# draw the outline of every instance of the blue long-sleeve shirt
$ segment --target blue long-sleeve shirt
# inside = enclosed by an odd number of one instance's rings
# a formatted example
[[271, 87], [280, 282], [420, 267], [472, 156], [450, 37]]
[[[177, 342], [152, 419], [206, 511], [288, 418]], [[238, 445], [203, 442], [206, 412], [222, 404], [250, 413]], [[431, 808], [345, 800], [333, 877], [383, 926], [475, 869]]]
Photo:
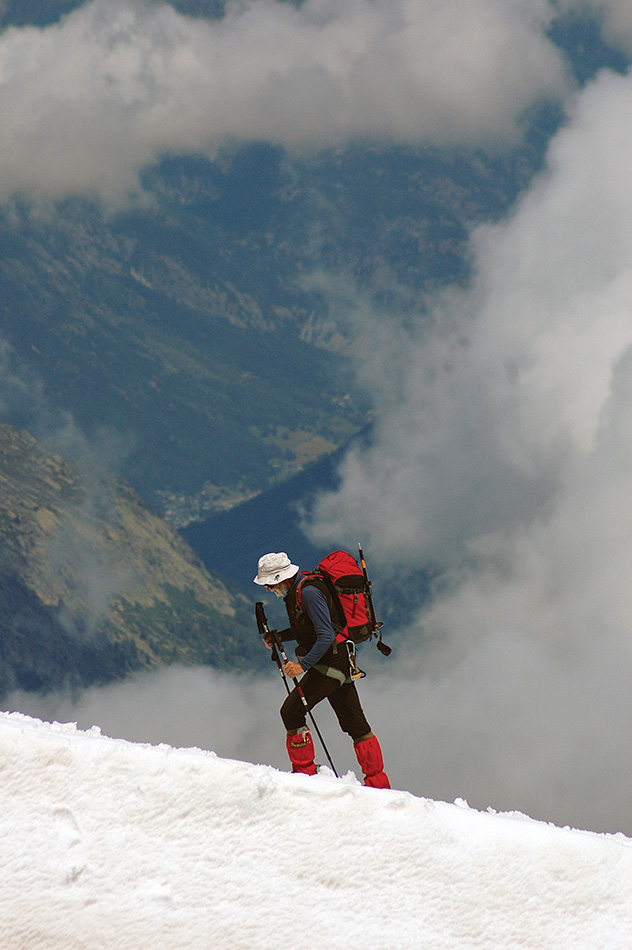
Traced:
[[[316, 641], [305, 657], [297, 659], [304, 671], [308, 669], [319, 661], [335, 640], [335, 632], [332, 625], [327, 599], [321, 590], [312, 584], [305, 584], [301, 592], [303, 604], [306, 612], [314, 627], [316, 634]], [[296, 579], [287, 596], [292, 598], [301, 579], [298, 574]]]

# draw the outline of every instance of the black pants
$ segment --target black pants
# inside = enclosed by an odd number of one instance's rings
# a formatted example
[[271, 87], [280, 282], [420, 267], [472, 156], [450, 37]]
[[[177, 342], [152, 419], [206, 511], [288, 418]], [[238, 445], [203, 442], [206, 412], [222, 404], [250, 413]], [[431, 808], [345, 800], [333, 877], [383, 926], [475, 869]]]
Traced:
[[[301, 678], [300, 685], [310, 710], [326, 697], [338, 719], [341, 729], [351, 737], [354, 743], [372, 731], [364, 715], [355, 684], [351, 682], [343, 683], [312, 668]], [[280, 711], [282, 719], [288, 733], [297, 732], [305, 726], [307, 710], [296, 688], [294, 688], [283, 704]]]

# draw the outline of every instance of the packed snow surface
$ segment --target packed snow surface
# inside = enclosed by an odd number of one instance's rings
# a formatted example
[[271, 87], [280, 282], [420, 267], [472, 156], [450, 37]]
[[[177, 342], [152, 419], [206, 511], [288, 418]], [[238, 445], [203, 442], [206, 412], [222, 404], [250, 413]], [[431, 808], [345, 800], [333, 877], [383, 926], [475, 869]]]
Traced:
[[331, 773], [310, 777], [296, 776], [265, 766], [223, 759], [202, 750], [143, 745], [102, 736], [97, 726], [84, 733], [71, 724], [47, 724], [16, 713], [0, 715], [0, 786], [2, 950], [270, 950], [361, 947], [365, 950], [514, 950], [629, 950], [632, 946], [632, 839], [559, 828], [515, 814], [479, 813], [459, 801], [452, 805], [418, 798], [406, 792], [366, 789], [350, 774], [338, 780]]

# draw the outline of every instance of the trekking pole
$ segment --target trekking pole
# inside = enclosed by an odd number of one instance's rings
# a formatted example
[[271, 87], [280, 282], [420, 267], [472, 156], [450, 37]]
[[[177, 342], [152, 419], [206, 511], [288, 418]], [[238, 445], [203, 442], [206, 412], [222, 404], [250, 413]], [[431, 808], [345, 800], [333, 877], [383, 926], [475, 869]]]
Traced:
[[367, 569], [361, 545], [358, 542], [359, 556], [360, 562], [364, 577], [366, 586], [366, 599], [368, 604], [372, 627], [372, 631], [380, 636], [376, 645], [378, 650], [386, 657], [392, 653], [392, 648], [383, 642], [382, 637], [382, 632], [383, 622], [377, 620], [374, 607], [371, 589], [371, 582], [368, 577]]
[[290, 694], [290, 689], [284, 672], [282, 666], [277, 647], [276, 640], [268, 626], [262, 602], [257, 602], [255, 606], [256, 608], [256, 616], [259, 633], [263, 635], [269, 634], [272, 641], [271, 645], [272, 655], [282, 679], [288, 695]]
[[[271, 640], [274, 657], [289, 695], [290, 691], [283, 667], [289, 660], [283, 647], [283, 643], [276, 629], [270, 629], [266, 617], [263, 602], [257, 602], [255, 606], [256, 619], [259, 632], [262, 636], [268, 636]], [[339, 777], [329, 752], [311, 711], [298, 679], [294, 677], [292, 681], [304, 706], [329, 762], [335, 776]], [[283, 665], [279, 657], [279, 652], [283, 661]]]

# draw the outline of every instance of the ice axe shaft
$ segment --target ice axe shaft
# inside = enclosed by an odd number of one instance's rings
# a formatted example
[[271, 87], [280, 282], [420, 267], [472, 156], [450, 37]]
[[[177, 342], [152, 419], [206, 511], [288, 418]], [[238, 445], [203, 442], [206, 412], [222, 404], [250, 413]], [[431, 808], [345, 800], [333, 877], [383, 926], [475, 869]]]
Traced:
[[377, 649], [385, 656], [389, 656], [392, 651], [391, 647], [384, 643], [382, 639], [382, 632], [383, 622], [377, 620], [374, 607], [371, 588], [371, 582], [368, 577], [368, 572], [362, 548], [360, 543], [358, 543], [359, 557], [366, 585], [366, 598], [368, 605], [372, 628], [372, 632], [379, 634]]

